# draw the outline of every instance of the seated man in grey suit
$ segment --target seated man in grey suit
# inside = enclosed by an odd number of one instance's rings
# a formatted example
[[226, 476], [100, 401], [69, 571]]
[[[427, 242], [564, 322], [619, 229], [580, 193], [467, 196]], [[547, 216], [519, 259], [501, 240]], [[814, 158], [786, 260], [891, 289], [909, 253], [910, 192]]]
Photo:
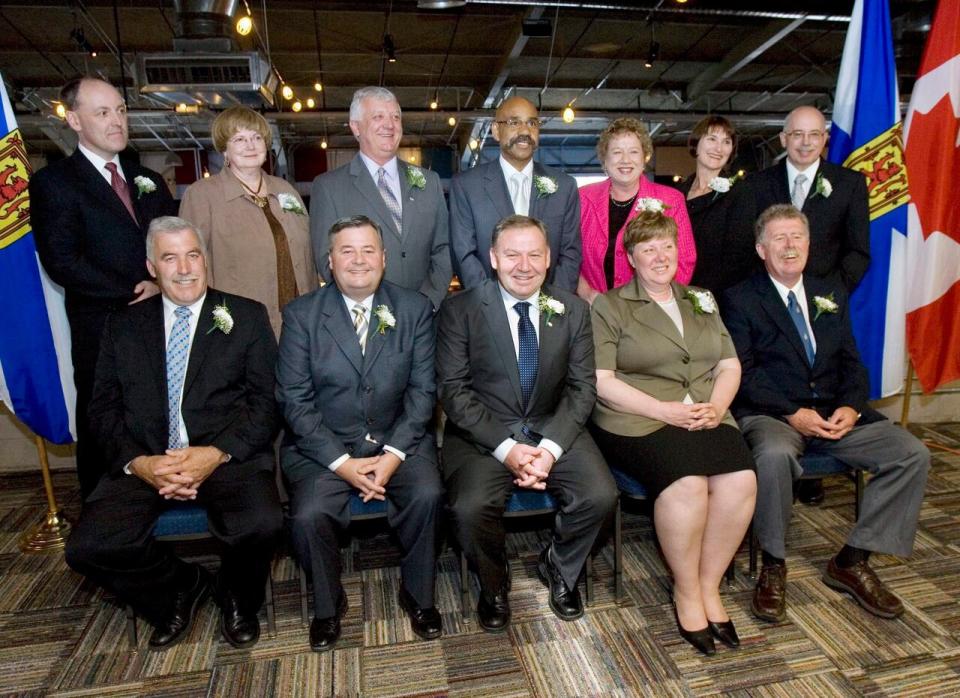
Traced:
[[864, 494], [860, 516], [839, 553], [829, 561], [822, 580], [829, 586], [849, 593], [866, 611], [890, 619], [903, 613], [902, 603], [880, 580], [867, 562], [872, 551], [905, 557], [911, 553], [929, 465], [929, 451], [910, 433], [893, 425], [867, 405], [868, 381], [852, 335], [846, 292], [841, 281], [804, 274], [811, 240], [806, 216], [790, 204], [777, 204], [762, 212], [756, 223], [756, 249], [766, 269], [728, 290], [722, 304], [724, 319], [742, 363], [742, 380], [732, 410], [756, 459], [758, 486], [754, 526], [763, 553], [763, 566], [753, 598], [753, 613], [763, 620], [780, 621], [785, 617], [786, 591], [785, 538], [790, 519], [793, 482], [802, 472], [798, 459], [805, 453], [827, 454], [872, 474]]
[[396, 530], [405, 553], [401, 563], [400, 606], [408, 613], [414, 632], [425, 639], [440, 637], [442, 621], [434, 605], [437, 533], [442, 504], [442, 491], [432, 431], [428, 429], [435, 407], [434, 334], [431, 303], [422, 295], [383, 280], [386, 260], [379, 226], [363, 215], [336, 221], [329, 231], [329, 260], [334, 282], [291, 302], [284, 309], [275, 392], [288, 426], [281, 452], [282, 469], [290, 491], [293, 541], [300, 563], [312, 573], [315, 616], [310, 628], [310, 647], [316, 651], [329, 650], [337, 640], [347, 601], [340, 579], [338, 536], [350, 521], [350, 497], [386, 500], [388, 522]]
[[547, 282], [564, 290], [576, 291], [581, 262], [580, 201], [575, 180], [562, 172], [534, 162], [533, 157], [538, 144], [540, 124], [536, 107], [523, 97], [512, 97], [500, 104], [491, 130], [501, 150], [500, 158], [455, 175], [451, 181], [450, 200], [450, 246], [454, 268], [464, 288], [474, 288], [493, 276], [489, 254], [493, 229], [501, 219], [514, 214], [529, 216], [542, 222], [547, 231], [552, 263], [548, 272]]
[[505, 630], [511, 616], [507, 595], [509, 583], [502, 518], [507, 500], [515, 486], [548, 491], [559, 503], [553, 540], [540, 554], [537, 573], [548, 588], [550, 608], [563, 620], [574, 620], [584, 613], [576, 583], [599, 530], [616, 504], [617, 490], [605, 461], [584, 426], [593, 409], [596, 396], [594, 353], [589, 307], [575, 295], [544, 284], [551, 257], [543, 224], [532, 218], [514, 215], [499, 222], [493, 231], [490, 262], [498, 277], [447, 299], [438, 313], [437, 375], [440, 398], [447, 417], [443, 446], [443, 468], [456, 535], [463, 551], [479, 575], [481, 590], [477, 611], [481, 627], [492, 632]]
[[436, 309], [445, 296], [452, 276], [448, 242], [448, 213], [437, 173], [402, 162], [396, 155], [402, 136], [401, 108], [393, 94], [383, 87], [364, 87], [354, 93], [350, 108], [350, 128], [359, 143], [359, 152], [349, 163], [315, 178], [311, 191], [310, 218], [315, 260], [319, 272], [328, 283], [333, 279], [327, 263], [329, 246], [328, 232], [335, 221], [361, 213], [376, 222], [383, 233], [384, 249], [390, 262], [385, 275], [387, 281], [408, 289], [417, 290], [426, 295]]

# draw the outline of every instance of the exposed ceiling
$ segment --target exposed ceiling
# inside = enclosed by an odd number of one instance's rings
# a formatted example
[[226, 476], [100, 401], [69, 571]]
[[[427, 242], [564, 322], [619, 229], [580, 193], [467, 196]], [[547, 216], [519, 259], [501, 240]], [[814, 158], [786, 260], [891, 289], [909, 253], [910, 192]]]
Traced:
[[[463, 7], [443, 10], [419, 9], [417, 0], [369, 1], [248, 0], [256, 31], [244, 38], [231, 33], [238, 51], [261, 50], [301, 101], [313, 96], [318, 106], [294, 114], [288, 101], [278, 98], [281, 107], [265, 109], [286, 146], [327, 139], [332, 147], [354, 144], [346, 124], [350, 98], [356, 87], [380, 83], [395, 91], [404, 110], [405, 146], [451, 146], [462, 152], [470, 137], [483, 137], [494, 107], [507, 94], [521, 94], [541, 105], [541, 116], [550, 117], [542, 136], [548, 143], [588, 141], [610, 118], [627, 113], [649, 122], [656, 144], [683, 144], [691, 126], [707, 111], [728, 115], [748, 138], [759, 145], [773, 138], [789, 109], [811, 102], [830, 112], [852, 0], [789, 3], [747, 0], [631, 2], [523, 2], [468, 0]], [[173, 1], [89, 0], [72, 2], [0, 1], [0, 68], [29, 144], [35, 150], [56, 150], [62, 126], [52, 111], [59, 86], [75, 74], [98, 71], [117, 85], [125, 82], [131, 117], [131, 142], [139, 151], [209, 146], [209, 125], [215, 112], [203, 107], [197, 115], [175, 114], [170, 105], [139, 93], [134, 64], [145, 54], [173, 53], [178, 16]], [[935, 0], [891, 0], [901, 99], [908, 100]], [[547, 37], [524, 36], [523, 20], [546, 21]], [[572, 103], [578, 118], [570, 125], [558, 118], [563, 108]], [[392, 36], [397, 62], [388, 62], [383, 36]], [[77, 41], [75, 29], [81, 29], [89, 48]], [[322, 80], [323, 92], [313, 91], [316, 80]]]

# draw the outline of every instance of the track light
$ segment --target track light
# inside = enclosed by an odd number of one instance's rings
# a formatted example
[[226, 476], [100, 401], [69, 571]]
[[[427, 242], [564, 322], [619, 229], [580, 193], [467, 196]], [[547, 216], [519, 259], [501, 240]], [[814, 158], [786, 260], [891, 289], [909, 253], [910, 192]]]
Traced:
[[572, 123], [575, 119], [575, 112], [571, 105], [567, 105], [564, 109], [562, 113], [562, 119], [566, 124]]
[[253, 28], [253, 19], [248, 15], [244, 15], [237, 20], [235, 27], [237, 33], [241, 36], [246, 36], [250, 34]]
[[383, 50], [386, 55], [388, 62], [392, 63], [396, 63], [396, 48], [392, 34], [386, 34], [383, 38]]

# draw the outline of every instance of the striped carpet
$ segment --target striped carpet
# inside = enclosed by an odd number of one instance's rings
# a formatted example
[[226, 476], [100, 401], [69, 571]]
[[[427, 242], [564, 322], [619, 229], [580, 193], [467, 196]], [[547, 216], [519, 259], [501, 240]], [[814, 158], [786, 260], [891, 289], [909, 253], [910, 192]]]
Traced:
[[[16, 544], [21, 533], [41, 517], [46, 506], [37, 472], [0, 477], [0, 695], [36, 696], [673, 696], [938, 696], [960, 695], [960, 455], [935, 449], [914, 555], [907, 560], [875, 555], [872, 565], [905, 602], [906, 614], [897, 621], [878, 620], [820, 582], [821, 569], [842, 542], [853, 516], [853, 488], [844, 477], [827, 480], [826, 502], [819, 507], [795, 506], [789, 541], [788, 618], [778, 625], [755, 620], [749, 609], [752, 587], [745, 548], [738, 555], [736, 580], [724, 590], [728, 608], [743, 640], [739, 651], [721, 648], [713, 659], [699, 655], [677, 635], [667, 595], [667, 576], [653, 542], [650, 521], [643, 511], [629, 511], [624, 518], [625, 599], [614, 603], [609, 546], [595, 563], [595, 600], [582, 620], [565, 624], [547, 609], [546, 590], [536, 578], [536, 557], [546, 535], [530, 527], [510, 534], [513, 624], [505, 635], [490, 635], [460, 614], [458, 560], [449, 549], [441, 557], [437, 592], [444, 623], [444, 638], [429, 643], [415, 637], [397, 604], [398, 552], [388, 534], [365, 530], [347, 555], [344, 579], [349, 605], [341, 639], [332, 653], [312, 654], [300, 616], [299, 582], [294, 561], [278, 556], [273, 572], [278, 632], [264, 635], [253, 649], [236, 651], [219, 638], [217, 609], [208, 602], [186, 641], [164, 653], [149, 652], [144, 631], [135, 650], [128, 645], [123, 610], [65, 566], [61, 555], [21, 555]], [[960, 450], [960, 424], [920, 426], [917, 434]], [[75, 476], [57, 472], [53, 481], [68, 514], [77, 514]]]

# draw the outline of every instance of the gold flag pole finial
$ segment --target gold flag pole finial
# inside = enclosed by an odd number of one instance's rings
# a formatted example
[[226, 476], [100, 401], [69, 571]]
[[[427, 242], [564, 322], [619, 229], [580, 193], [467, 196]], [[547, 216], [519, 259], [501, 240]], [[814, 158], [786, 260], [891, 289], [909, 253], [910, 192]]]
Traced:
[[23, 553], [44, 553], [63, 549], [71, 528], [70, 522], [62, 515], [57, 506], [53, 490], [45, 441], [41, 436], [34, 436], [40, 461], [48, 507], [44, 520], [33, 526], [24, 533], [18, 545]]

